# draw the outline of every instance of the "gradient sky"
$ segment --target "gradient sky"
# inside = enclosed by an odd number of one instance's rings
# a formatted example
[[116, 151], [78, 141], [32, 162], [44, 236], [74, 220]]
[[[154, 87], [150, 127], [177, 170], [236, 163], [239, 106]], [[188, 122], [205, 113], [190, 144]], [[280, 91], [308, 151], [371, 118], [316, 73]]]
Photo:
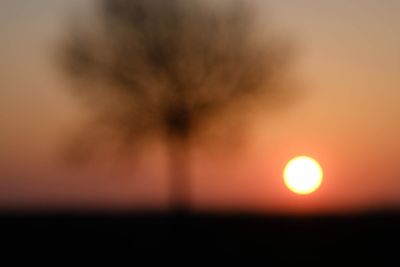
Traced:
[[[303, 96], [289, 107], [258, 118], [246, 150], [236, 153], [208, 153], [204, 150], [195, 150], [193, 157], [193, 177], [195, 205], [199, 208], [219, 208], [282, 212], [304, 211], [321, 212], [344, 212], [363, 209], [400, 206], [400, 170], [397, 163], [400, 158], [400, 16], [400, 2], [395, 0], [382, 0], [348, 1], [344, 0], [318, 1], [309, 0], [283, 1], [275, 0], [260, 4], [279, 33], [293, 37], [298, 53], [295, 68]], [[57, 159], [60, 144], [78, 123], [82, 111], [78, 103], [68, 92], [70, 85], [54, 63], [54, 55], [57, 46], [68, 27], [68, 22], [75, 11], [85, 12], [93, 1], [49, 0], [24, 1], [20, 0], [2, 0], [0, 7], [0, 207], [43, 207], [58, 206], [129, 207], [147, 205], [164, 205], [166, 197], [165, 159], [160, 144], [154, 144], [145, 151], [145, 155], [118, 172], [110, 170], [107, 165], [80, 172], [63, 167]], [[281, 177], [283, 165], [292, 157], [301, 154], [313, 156], [320, 162], [325, 172], [325, 182], [315, 194], [304, 197], [294, 195], [284, 188]]]

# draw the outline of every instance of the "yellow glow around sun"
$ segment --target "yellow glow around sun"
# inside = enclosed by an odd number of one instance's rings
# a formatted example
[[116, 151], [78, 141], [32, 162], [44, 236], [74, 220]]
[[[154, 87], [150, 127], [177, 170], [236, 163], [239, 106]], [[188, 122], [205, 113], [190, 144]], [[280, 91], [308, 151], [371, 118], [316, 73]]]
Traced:
[[284, 173], [283, 173], [285, 185], [292, 191], [295, 193], [304, 195], [309, 194], [313, 192], [319, 188], [322, 182], [323, 178], [323, 172], [321, 167], [317, 161], [309, 157], [305, 156], [300, 156], [294, 158], [288, 162], [284, 169]]

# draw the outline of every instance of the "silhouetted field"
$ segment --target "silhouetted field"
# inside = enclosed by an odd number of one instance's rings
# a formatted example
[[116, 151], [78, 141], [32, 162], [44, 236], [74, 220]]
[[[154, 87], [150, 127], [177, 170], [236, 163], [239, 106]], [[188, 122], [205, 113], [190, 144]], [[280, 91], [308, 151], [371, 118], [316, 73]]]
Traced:
[[345, 263], [349, 261], [360, 263], [376, 262], [383, 266], [385, 262], [393, 264], [400, 262], [400, 212], [384, 212], [350, 216], [323, 216], [305, 217], [201, 214], [174, 216], [158, 213], [136, 214], [82, 214], [10, 214], [3, 214], [0, 218], [0, 234], [3, 254], [8, 251], [41, 255], [58, 255], [58, 259], [69, 258], [77, 255], [92, 256], [95, 261], [105, 256], [117, 259], [128, 259], [132, 262], [144, 257], [148, 262], [159, 259], [163, 261], [186, 262], [186, 256], [191, 259], [188, 263], [209, 259], [213, 256], [231, 261], [237, 259], [256, 259], [262, 263], [280, 262], [291, 263], [311, 262], [316, 263]]

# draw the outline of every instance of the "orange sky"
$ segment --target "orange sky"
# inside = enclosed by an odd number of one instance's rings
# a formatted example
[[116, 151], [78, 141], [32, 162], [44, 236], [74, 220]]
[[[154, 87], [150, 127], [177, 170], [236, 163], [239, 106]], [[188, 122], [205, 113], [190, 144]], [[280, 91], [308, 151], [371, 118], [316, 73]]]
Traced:
[[[295, 66], [303, 92], [302, 97], [292, 106], [258, 118], [247, 149], [239, 153], [216, 154], [195, 149], [193, 159], [193, 179], [196, 207], [204, 208], [255, 209], [261, 211], [285, 212], [290, 211], [343, 211], [400, 205], [400, 171], [397, 164], [400, 154], [400, 125], [398, 121], [400, 114], [400, 74], [400, 18], [398, 14], [400, 2], [395, 0], [337, 1], [314, 1], [310, 0], [284, 1], [269, 1], [268, 11], [276, 28], [283, 33], [292, 36], [296, 43], [299, 55]], [[67, 170], [55, 161], [57, 149], [72, 125], [76, 124], [79, 111], [78, 103], [68, 94], [68, 84], [55, 67], [51, 54], [67, 26], [68, 19], [74, 10], [83, 10], [91, 5], [77, 0], [39, 0], [34, 3], [8, 0], [0, 2], [0, 120], [0, 206], [47, 205], [51, 203], [59, 205], [128, 206], [138, 206], [146, 204], [163, 205], [166, 195], [165, 164], [160, 146], [148, 150], [141, 163], [133, 164], [131, 169], [116, 173], [104, 167], [92, 172], [78, 173]], [[326, 175], [323, 185], [315, 194], [305, 197], [293, 195], [282, 186], [281, 171], [287, 160], [299, 154], [314, 156], [321, 163]]]

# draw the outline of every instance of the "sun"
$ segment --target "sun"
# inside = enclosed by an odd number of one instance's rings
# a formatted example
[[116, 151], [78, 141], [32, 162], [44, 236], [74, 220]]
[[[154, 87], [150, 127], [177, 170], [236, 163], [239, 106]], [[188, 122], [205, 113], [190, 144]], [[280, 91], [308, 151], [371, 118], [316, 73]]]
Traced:
[[314, 159], [310, 157], [304, 156], [299, 156], [290, 160], [286, 165], [284, 169], [283, 175], [285, 184], [292, 192], [303, 195], [309, 194], [317, 190], [320, 186], [322, 182], [323, 178], [323, 171], [319, 163]]

